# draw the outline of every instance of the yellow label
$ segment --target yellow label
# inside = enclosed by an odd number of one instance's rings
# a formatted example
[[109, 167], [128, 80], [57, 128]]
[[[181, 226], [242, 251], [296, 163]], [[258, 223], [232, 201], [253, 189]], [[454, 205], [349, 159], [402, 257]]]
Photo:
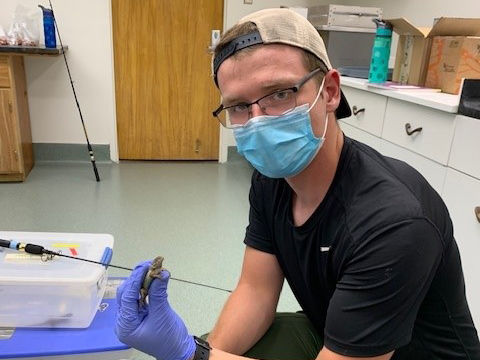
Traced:
[[77, 248], [81, 245], [78, 244], [70, 243], [56, 243], [52, 244], [52, 247], [59, 248]]

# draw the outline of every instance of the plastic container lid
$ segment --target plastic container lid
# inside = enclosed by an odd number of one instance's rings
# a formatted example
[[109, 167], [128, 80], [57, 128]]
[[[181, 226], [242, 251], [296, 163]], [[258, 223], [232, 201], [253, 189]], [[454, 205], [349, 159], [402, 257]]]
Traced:
[[[36, 284], [46, 282], [58, 284], [65, 283], [71, 284], [76, 283], [87, 283], [96, 281], [105, 271], [105, 267], [95, 264], [56, 256], [52, 260], [44, 261], [37, 255], [32, 255], [10, 249], [0, 248], [0, 284], [14, 284], [18, 285], [31, 283]], [[21, 242], [41, 245], [50, 250], [59, 251], [66, 255], [88, 259], [96, 261], [101, 261], [106, 248], [113, 248], [113, 237], [108, 234], [78, 234], [56, 233], [10, 232], [0, 232], [0, 238]]]

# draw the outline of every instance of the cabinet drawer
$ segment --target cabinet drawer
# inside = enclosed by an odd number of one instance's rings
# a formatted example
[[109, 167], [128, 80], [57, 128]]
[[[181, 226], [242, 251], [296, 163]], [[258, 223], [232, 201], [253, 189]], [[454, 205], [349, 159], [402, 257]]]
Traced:
[[455, 131], [449, 161], [449, 166], [480, 179], [480, 119], [476, 119], [463, 116], [457, 116], [455, 120]]
[[343, 86], [342, 89], [352, 109], [352, 113], [358, 111], [357, 115], [352, 114], [352, 116], [342, 120], [351, 125], [361, 129], [379, 137], [381, 136], [387, 98], [383, 96], [375, 94], [365, 91]]
[[472, 316], [477, 328], [480, 326], [480, 282], [478, 278], [480, 271], [480, 262], [477, 257], [480, 252], [480, 221], [476, 218], [474, 208], [480, 205], [480, 181], [452, 169], [448, 169], [445, 184], [443, 197], [449, 210], [454, 226], [454, 235], [459, 247], [465, 279], [467, 297]]
[[8, 57], [6, 56], [0, 56], [0, 88], [10, 87], [10, 81], [9, 70]]
[[[447, 166], [451, 143], [453, 138], [455, 114], [448, 113], [436, 110], [419, 105], [411, 104], [406, 105], [405, 102], [389, 98], [386, 108], [382, 137], [387, 140], [424, 156], [442, 164]], [[409, 135], [406, 128], [407, 124], [410, 125], [409, 131], [419, 130]]]
[[385, 140], [381, 141], [379, 152], [386, 156], [401, 160], [405, 162], [414, 168], [423, 175], [423, 176], [436, 191], [440, 194], [442, 194], [447, 168], [444, 166], [415, 153]]
[[341, 128], [345, 135], [349, 137], [365, 144], [379, 151], [381, 139], [346, 123], [342, 120], [339, 120], [340, 129]]

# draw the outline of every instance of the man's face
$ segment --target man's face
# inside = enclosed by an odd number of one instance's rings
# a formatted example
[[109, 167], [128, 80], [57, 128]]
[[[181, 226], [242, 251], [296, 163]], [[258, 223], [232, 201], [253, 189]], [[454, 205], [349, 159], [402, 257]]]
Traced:
[[[302, 50], [288, 45], [273, 44], [260, 46], [247, 53], [226, 59], [221, 65], [217, 74], [218, 83], [223, 99], [223, 105], [228, 106], [240, 103], [250, 103], [277, 90], [281, 90], [293, 86], [303, 77], [309, 73], [304, 64]], [[322, 94], [310, 113], [312, 120], [313, 133], [320, 137], [324, 130], [326, 110]], [[312, 104], [319, 90], [319, 85], [316, 80], [311, 79], [301, 87], [297, 95], [297, 106], [305, 104]], [[253, 104], [251, 110], [251, 117], [265, 115], [257, 104]]]

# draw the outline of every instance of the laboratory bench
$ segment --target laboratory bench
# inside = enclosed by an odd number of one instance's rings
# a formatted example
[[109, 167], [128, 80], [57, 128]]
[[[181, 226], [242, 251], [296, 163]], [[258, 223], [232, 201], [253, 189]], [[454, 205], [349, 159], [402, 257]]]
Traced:
[[341, 76], [341, 87], [352, 109], [352, 116], [338, 121], [345, 135], [371, 146], [384, 155], [405, 161], [419, 171], [442, 197], [447, 206], [454, 225], [454, 235], [460, 250], [466, 285], [467, 298], [476, 327], [480, 327], [480, 283], [477, 278], [480, 273], [480, 263], [477, 258], [480, 248], [480, 140], [480, 120], [457, 114], [459, 100], [459, 96], [422, 90], [388, 90], [367, 86], [367, 80]]

